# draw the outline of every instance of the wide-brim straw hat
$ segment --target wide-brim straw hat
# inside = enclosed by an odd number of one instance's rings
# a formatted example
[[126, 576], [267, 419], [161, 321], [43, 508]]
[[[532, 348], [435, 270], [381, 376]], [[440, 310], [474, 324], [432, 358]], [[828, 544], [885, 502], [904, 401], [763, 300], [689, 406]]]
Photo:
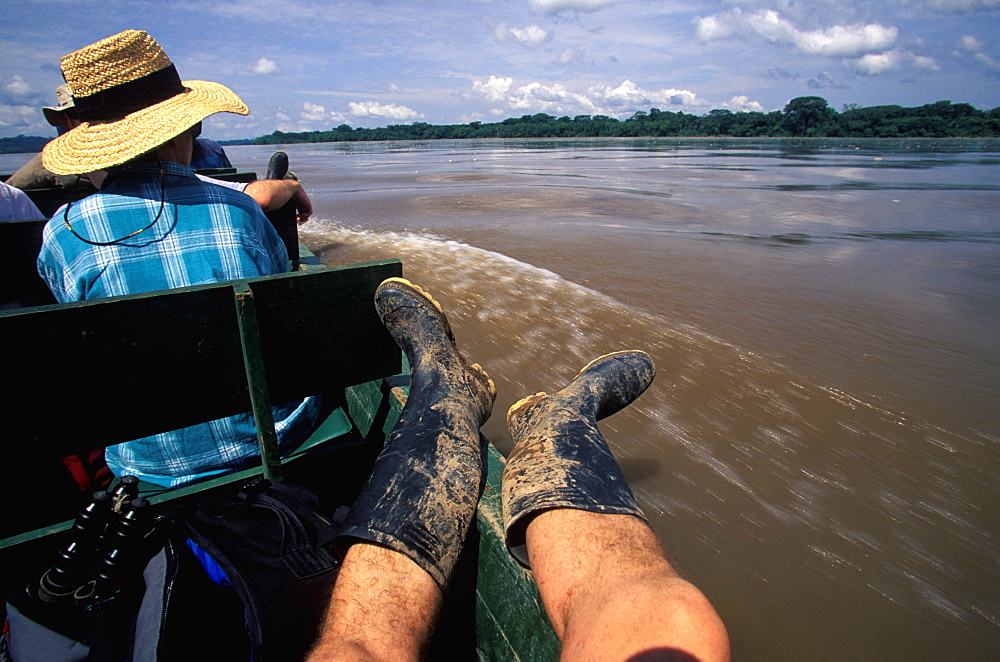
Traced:
[[61, 67], [68, 86], [72, 89], [77, 117], [82, 124], [48, 143], [43, 149], [42, 160], [45, 168], [59, 175], [83, 174], [123, 164], [156, 148], [218, 111], [246, 115], [250, 110], [237, 95], [221, 84], [204, 81], [181, 81], [174, 67], [160, 46], [145, 31], [127, 30], [63, 57]]

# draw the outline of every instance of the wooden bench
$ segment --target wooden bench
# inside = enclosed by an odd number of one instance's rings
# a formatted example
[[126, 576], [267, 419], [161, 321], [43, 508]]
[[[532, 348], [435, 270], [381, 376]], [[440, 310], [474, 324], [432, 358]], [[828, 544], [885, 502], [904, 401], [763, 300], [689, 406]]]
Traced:
[[[120, 297], [0, 312], [0, 342], [5, 349], [9, 393], [3, 400], [5, 476], [2, 491], [7, 506], [0, 535], [12, 536], [49, 523], [37, 521], [37, 506], [45, 500], [45, 486], [33, 480], [32, 469], [66, 456], [251, 410], [257, 424], [262, 466], [208, 483], [229, 482], [260, 473], [273, 480], [282, 480], [283, 461], [278, 456], [271, 404], [322, 393], [341, 405], [326, 427], [336, 436], [351, 430], [367, 433], [373, 421], [366, 402], [352, 408], [350, 388], [375, 389], [384, 378], [401, 373], [402, 355], [379, 319], [373, 305], [373, 292], [384, 278], [401, 275], [402, 266], [396, 259]], [[0, 548], [20, 542], [16, 537], [0, 542]], [[312, 438], [306, 443], [312, 446], [326, 440]]]

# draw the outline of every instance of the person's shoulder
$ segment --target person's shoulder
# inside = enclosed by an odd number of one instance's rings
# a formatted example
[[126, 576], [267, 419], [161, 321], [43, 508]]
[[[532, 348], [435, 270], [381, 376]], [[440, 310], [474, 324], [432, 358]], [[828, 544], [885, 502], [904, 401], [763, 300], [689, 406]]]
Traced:
[[42, 164], [41, 157], [41, 153], [38, 153], [9, 177], [5, 182], [9, 185], [20, 189], [39, 188], [52, 186], [54, 181], [54, 175], [45, 169]]
[[4, 195], [10, 197], [17, 197], [20, 195], [25, 195], [20, 190], [4, 182], [0, 182], [0, 195]]
[[21, 190], [0, 181], [0, 217], [0, 221], [8, 221], [31, 220], [44, 218], [29, 196]]

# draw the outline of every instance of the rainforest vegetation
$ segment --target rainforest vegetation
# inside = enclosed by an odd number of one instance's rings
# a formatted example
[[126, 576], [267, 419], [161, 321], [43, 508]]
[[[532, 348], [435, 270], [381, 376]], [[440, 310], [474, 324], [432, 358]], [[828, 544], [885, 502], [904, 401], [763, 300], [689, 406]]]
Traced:
[[735, 112], [720, 108], [701, 115], [652, 109], [638, 112], [624, 120], [602, 115], [585, 115], [556, 117], [543, 113], [512, 118], [493, 123], [474, 122], [454, 125], [433, 125], [422, 122], [378, 128], [356, 128], [343, 124], [330, 130], [294, 133], [278, 131], [255, 139], [255, 144], [277, 144], [311, 142], [493, 138], [576, 137], [696, 137], [715, 136], [738, 137], [973, 137], [1000, 136], [1000, 107], [984, 112], [968, 104], [945, 101], [909, 108], [896, 105], [865, 107], [848, 106], [839, 112], [830, 107], [824, 98], [811, 96], [792, 99], [781, 112]]
[[[1000, 107], [984, 112], [969, 104], [941, 101], [917, 107], [890, 105], [862, 107], [851, 104], [837, 112], [820, 96], [793, 98], [780, 112], [737, 112], [718, 108], [702, 115], [653, 109], [636, 112], [625, 120], [603, 115], [554, 116], [543, 113], [505, 119], [495, 123], [471, 122], [466, 124], [436, 125], [420, 122], [375, 128], [355, 128], [345, 123], [326, 131], [278, 132], [252, 139], [221, 141], [225, 145], [248, 144], [279, 144], [320, 142], [492, 138], [599, 137], [867, 137], [875, 138], [954, 137], [1000, 137]], [[50, 138], [18, 136], [13, 138], [0, 138], [0, 153], [38, 152]]]

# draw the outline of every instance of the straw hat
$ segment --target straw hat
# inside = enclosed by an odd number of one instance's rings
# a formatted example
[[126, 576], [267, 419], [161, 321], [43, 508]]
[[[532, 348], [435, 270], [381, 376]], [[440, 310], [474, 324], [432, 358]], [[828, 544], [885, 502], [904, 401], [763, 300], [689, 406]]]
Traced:
[[217, 112], [230, 112], [245, 115], [250, 111], [237, 95], [221, 84], [203, 81], [181, 81], [174, 67], [160, 46], [145, 31], [127, 30], [63, 57], [61, 63], [64, 78], [71, 89], [80, 126], [49, 142], [43, 150], [42, 159], [45, 168], [60, 175], [82, 174], [122, 164], [150, 151], [179, 135], [205, 118]]

